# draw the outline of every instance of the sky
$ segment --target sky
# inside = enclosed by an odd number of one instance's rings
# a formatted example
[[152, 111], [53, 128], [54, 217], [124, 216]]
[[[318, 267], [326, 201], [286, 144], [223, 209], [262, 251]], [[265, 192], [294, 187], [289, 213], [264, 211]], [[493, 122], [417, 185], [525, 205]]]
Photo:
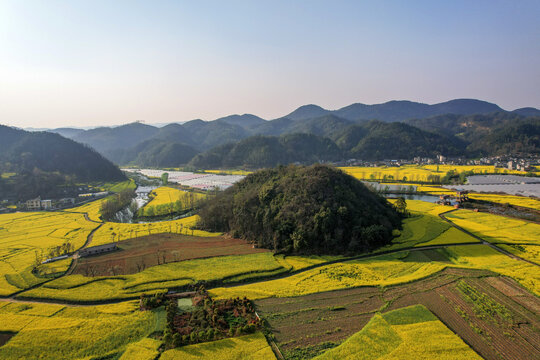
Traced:
[[123, 124], [139, 120], [149, 123], [180, 122], [198, 118], [209, 120], [232, 114], [252, 113], [267, 119], [280, 117], [305, 104], [316, 104], [328, 109], [336, 109], [357, 102], [371, 104], [395, 100], [410, 100], [432, 104], [456, 98], [475, 98], [492, 102], [508, 110], [529, 106], [540, 108], [540, 0], [369, 1], [351, 0], [192, 1], [136, 0], [0, 0], [0, 123], [21, 127], [49, 128], [65, 126], [78, 127]]

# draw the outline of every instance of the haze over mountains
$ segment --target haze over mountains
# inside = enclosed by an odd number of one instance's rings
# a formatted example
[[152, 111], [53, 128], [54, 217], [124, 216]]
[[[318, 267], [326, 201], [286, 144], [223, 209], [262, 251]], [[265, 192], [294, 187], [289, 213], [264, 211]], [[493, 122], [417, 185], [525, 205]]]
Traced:
[[[337, 110], [327, 110], [315, 105], [305, 105], [278, 119], [266, 120], [251, 114], [231, 115], [212, 121], [193, 120], [182, 124], [172, 123], [162, 127], [136, 123], [115, 127], [104, 127], [88, 130], [65, 128], [50, 130], [92, 147], [109, 159], [120, 165], [132, 164], [140, 166], [180, 166], [188, 164], [201, 168], [224, 167], [258, 167], [290, 162], [332, 161], [349, 158], [358, 158], [368, 160], [379, 160], [389, 158], [411, 158], [415, 156], [433, 156], [440, 154], [451, 156], [477, 156], [511, 152], [526, 153], [537, 153], [540, 148], [540, 110], [533, 108], [524, 108], [506, 112], [495, 104], [473, 99], [458, 99], [432, 105], [406, 101], [392, 101], [377, 105], [353, 104]], [[291, 137], [283, 136], [295, 133], [312, 135]], [[323, 155], [320, 148], [327, 149]]]

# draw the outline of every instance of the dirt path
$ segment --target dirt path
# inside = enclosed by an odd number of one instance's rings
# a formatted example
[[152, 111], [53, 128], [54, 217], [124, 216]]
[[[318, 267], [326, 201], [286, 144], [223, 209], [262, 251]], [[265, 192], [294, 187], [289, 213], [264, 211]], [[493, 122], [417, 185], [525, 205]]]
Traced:
[[87, 239], [83, 246], [76, 251], [73, 255], [73, 260], [70, 265], [70, 266], [66, 272], [61, 276], [63, 277], [64, 276], [71, 275], [77, 264], [80, 250], [86, 248], [92, 241], [94, 233], [102, 226], [104, 225], [104, 223], [100, 223], [97, 227], [92, 230], [87, 237]]

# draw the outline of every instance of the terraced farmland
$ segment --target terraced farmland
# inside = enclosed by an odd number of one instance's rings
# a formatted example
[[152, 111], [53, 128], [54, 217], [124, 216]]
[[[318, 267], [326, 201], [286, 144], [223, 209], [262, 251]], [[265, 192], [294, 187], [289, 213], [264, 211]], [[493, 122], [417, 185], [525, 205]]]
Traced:
[[255, 248], [244, 240], [221, 236], [217, 237], [197, 237], [185, 235], [164, 233], [160, 234], [150, 235], [122, 241], [117, 243], [119, 250], [110, 253], [79, 259], [73, 273], [88, 276], [104, 276], [134, 274], [148, 268], [163, 264], [194, 259], [230, 255], [240, 255], [266, 252], [270, 250]]
[[[317, 355], [327, 348], [335, 347], [363, 328], [380, 311], [384, 318], [397, 318], [390, 320], [395, 324], [417, 321], [423, 317], [402, 314], [386, 311], [401, 309], [408, 306], [422, 304], [484, 358], [530, 358], [534, 358], [540, 351], [537, 335], [540, 325], [538, 314], [540, 301], [511, 280], [499, 277], [484, 271], [449, 268], [428, 278], [405, 285], [399, 285], [382, 288], [376, 287], [362, 287], [296, 297], [263, 299], [256, 302], [261, 315], [268, 320], [278, 345], [286, 356], [292, 358], [297, 354]], [[483, 303], [482, 298], [468, 301], [458, 287], [462, 282], [483, 294], [488, 294], [505, 308], [508, 316], [503, 319], [488, 317], [477, 307]], [[412, 339], [405, 341], [403, 345], [412, 349], [419, 349], [423, 346], [435, 349], [452, 344], [447, 340], [439, 344], [436, 337], [422, 345]], [[394, 343], [385, 341], [387, 348], [374, 358], [388, 354], [399, 347], [401, 334]], [[373, 346], [372, 341], [354, 339], [358, 346]], [[321, 358], [340, 358], [331, 356], [338, 353], [337, 348]], [[529, 319], [524, 326], [514, 327], [525, 318]]]

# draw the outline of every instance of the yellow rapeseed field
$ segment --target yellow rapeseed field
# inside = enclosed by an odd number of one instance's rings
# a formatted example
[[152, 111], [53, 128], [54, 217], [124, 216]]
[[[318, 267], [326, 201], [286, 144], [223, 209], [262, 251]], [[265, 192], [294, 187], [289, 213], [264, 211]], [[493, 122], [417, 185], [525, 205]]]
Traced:
[[193, 229], [198, 220], [198, 215], [192, 216], [176, 220], [148, 223], [119, 223], [107, 222], [94, 233], [91, 246], [100, 245], [147, 235], [162, 233], [174, 233], [205, 237], [211, 237], [221, 235], [221, 233], [214, 233]]
[[252, 171], [236, 170], [205, 170], [206, 173], [220, 174], [235, 175], [248, 175], [252, 173]]
[[540, 273], [537, 266], [521, 261], [513, 259], [486, 245], [474, 245], [470, 246], [457, 246], [449, 247], [445, 249], [451, 261], [458, 267], [480, 269], [489, 270], [512, 278], [535, 294], [540, 295]]
[[255, 299], [271, 297], [284, 297], [305, 295], [320, 292], [354, 287], [363, 286], [383, 286], [409, 282], [429, 276], [445, 268], [446, 264], [434, 262], [417, 261], [401, 261], [409, 256], [408, 252], [400, 252], [388, 255], [383, 255], [368, 259], [343, 262], [324, 266], [310, 270], [285, 278], [227, 288], [218, 288], [210, 290], [210, 294], [214, 297], [220, 298], [241, 297], [246, 296], [251, 299]]
[[540, 225], [535, 223], [525, 221], [487, 213], [474, 212], [469, 210], [459, 210], [446, 215], [447, 218], [457, 225], [486, 240], [495, 243], [507, 243], [540, 244]]
[[531, 261], [536, 263], [540, 265], [540, 246], [534, 245], [507, 245], [499, 244], [498, 247], [510, 252], [520, 257]]
[[[147, 336], [157, 329], [156, 313], [149, 311], [142, 312], [137, 310], [137, 301], [125, 304], [101, 306], [79, 307], [61, 307], [57, 305], [22, 303], [11, 304], [0, 308], [0, 331], [13, 331], [18, 332], [10, 341], [0, 348], [0, 359], [32, 359], [37, 358], [60, 359], [94, 358], [117, 354], [121, 354], [129, 343], [136, 342]], [[114, 313], [105, 310], [110, 307], [121, 310]]]
[[159, 354], [158, 350], [162, 343], [161, 341], [150, 338], [144, 338], [138, 342], [132, 343], [128, 345], [125, 351], [120, 358], [120, 360], [152, 360], [156, 359]]
[[[71, 244], [73, 250], [81, 247], [85, 242], [90, 231], [98, 225], [85, 220], [82, 214], [59, 212], [27, 212], [0, 215], [0, 295], [4, 296], [47, 280], [47, 278], [37, 277], [31, 271], [38, 263], [49, 257], [50, 250], [67, 242]], [[43, 273], [61, 271], [65, 271], [69, 265], [70, 259], [37, 267]]]
[[408, 360], [427, 359], [457, 360], [482, 359], [479, 355], [475, 352], [422, 305], [418, 305], [392, 311], [385, 314], [376, 314], [363, 329], [349, 338], [343, 343], [337, 347], [329, 350], [314, 359], [318, 360], [349, 359], [383, 360], [398, 359]]
[[507, 204], [539, 210], [540, 210], [540, 200], [535, 198], [520, 196], [511, 195], [493, 194], [479, 194], [475, 193], [473, 194], [469, 194], [469, 198], [477, 200], [487, 201], [492, 202], [503, 204]]
[[199, 359], [228, 360], [239, 360], [243, 359], [262, 360], [271, 360], [276, 358], [265, 337], [262, 333], [258, 332], [254, 334], [238, 337], [230, 338], [209, 342], [186, 346], [166, 351], [162, 353], [160, 360], [167, 360], [180, 359], [184, 360]]
[[269, 252], [246, 255], [228, 256], [189, 260], [161, 265], [148, 268], [136, 274], [105, 277], [87, 277], [80, 275], [71, 275], [60, 278], [24, 293], [25, 297], [45, 298], [84, 302], [111, 299], [122, 299], [138, 297], [142, 293], [148, 293], [163, 292], [170, 288], [184, 286], [200, 281], [211, 281], [220, 280], [227, 276], [231, 281], [261, 275], [270, 275], [280, 272], [288, 271]]
[[407, 182], [428, 182], [428, 175], [438, 175], [442, 177], [449, 171], [453, 170], [459, 173], [467, 171], [474, 171], [475, 174], [493, 173], [504, 174], [524, 174], [515, 170], [504, 169], [481, 165], [476, 166], [454, 165], [405, 165], [400, 167], [341, 167], [342, 170], [361, 180], [382, 180], [386, 175], [386, 180], [393, 180]]
[[169, 187], [159, 187], [151, 192], [152, 200], [139, 210], [143, 216], [167, 215], [175, 212], [189, 209], [196, 205], [197, 202], [199, 202], [207, 197], [207, 195], [196, 192], [189, 192]]
[[409, 282], [429, 276], [448, 267], [457, 267], [489, 270], [513, 278], [534, 293], [540, 294], [540, 273], [534, 265], [513, 259], [485, 245], [449, 246], [440, 252], [448, 257], [449, 261], [441, 262], [423, 258], [418, 252], [410, 252], [405, 251], [371, 258], [363, 260], [347, 261], [324, 266], [303, 272], [286, 278], [225, 288], [216, 288], [209, 291], [211, 295], [218, 298], [243, 297], [254, 299], [273, 297], [285, 297], [298, 296], [321, 292], [361, 286], [386, 286]]

